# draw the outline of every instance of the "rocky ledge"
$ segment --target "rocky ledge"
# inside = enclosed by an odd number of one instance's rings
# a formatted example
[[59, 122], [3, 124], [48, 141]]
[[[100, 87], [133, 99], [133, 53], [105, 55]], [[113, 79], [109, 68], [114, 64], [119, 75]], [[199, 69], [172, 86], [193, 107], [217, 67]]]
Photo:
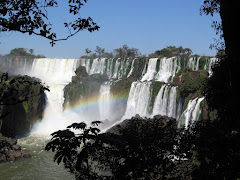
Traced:
[[30, 153], [28, 152], [23, 151], [20, 146], [17, 145], [17, 140], [11, 139], [3, 139], [5, 140], [0, 140], [0, 163], [8, 162], [13, 161], [15, 161], [21, 158], [27, 158], [31, 157]]

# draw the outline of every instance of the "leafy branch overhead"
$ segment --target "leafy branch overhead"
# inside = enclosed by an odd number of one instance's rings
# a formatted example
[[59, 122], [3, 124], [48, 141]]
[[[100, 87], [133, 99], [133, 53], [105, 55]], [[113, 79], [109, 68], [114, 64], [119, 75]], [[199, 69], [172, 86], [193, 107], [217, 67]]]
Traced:
[[58, 0], [45, 0], [41, 1], [37, 0], [1, 0], [0, 5], [0, 31], [15, 31], [23, 33], [27, 33], [30, 35], [34, 34], [49, 39], [52, 46], [58, 41], [65, 40], [77, 34], [79, 31], [87, 29], [90, 33], [101, 28], [95, 23], [91, 17], [85, 18], [80, 18], [80, 10], [85, 3], [87, 3], [87, 0], [69, 0], [68, 3], [69, 10], [69, 14], [71, 14], [76, 18], [70, 22], [63, 22], [64, 27], [68, 29], [68, 35], [64, 37], [59, 38], [56, 33], [52, 31], [52, 24], [49, 20], [48, 16], [48, 12], [47, 10], [51, 7], [58, 7]]

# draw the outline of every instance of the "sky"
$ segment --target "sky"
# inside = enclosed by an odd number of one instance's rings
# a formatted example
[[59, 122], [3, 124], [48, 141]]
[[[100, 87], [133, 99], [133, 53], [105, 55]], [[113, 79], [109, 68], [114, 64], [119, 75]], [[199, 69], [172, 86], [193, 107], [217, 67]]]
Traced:
[[[209, 49], [210, 44], [214, 42], [213, 38], [217, 38], [214, 30], [211, 26], [213, 17], [210, 16], [200, 15], [200, 8], [204, 0], [114, 0], [89, 0], [81, 10], [81, 17], [86, 18], [90, 16], [100, 27], [99, 31], [95, 31], [91, 33], [86, 30], [79, 33], [66, 41], [57, 42], [55, 46], [51, 47], [49, 40], [43, 38], [35, 35], [29, 35], [16, 32], [0, 32], [0, 54], [4, 55], [9, 53], [11, 49], [21, 47], [29, 49], [34, 49], [35, 54], [41, 54], [51, 58], [78, 58], [85, 54], [85, 49], [88, 48], [94, 51], [97, 45], [105, 49], [105, 51], [110, 52], [114, 49], [121, 47], [126, 44], [130, 47], [139, 49], [142, 55], [147, 55], [168, 46], [181, 46], [192, 49], [194, 54], [214, 56], [217, 51]], [[69, 15], [65, 5], [60, 3], [58, 8], [48, 8], [49, 19], [53, 25], [53, 29], [57, 34], [59, 38], [68, 35], [62, 24], [73, 17]], [[219, 20], [219, 17], [214, 17], [215, 20]]]

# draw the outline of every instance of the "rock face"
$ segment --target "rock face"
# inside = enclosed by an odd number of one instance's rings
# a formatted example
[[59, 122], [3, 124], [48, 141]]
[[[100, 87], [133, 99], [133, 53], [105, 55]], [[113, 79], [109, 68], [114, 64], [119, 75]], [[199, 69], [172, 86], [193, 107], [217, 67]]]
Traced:
[[2, 94], [1, 93], [0, 120], [0, 132], [3, 136], [10, 137], [21, 136], [27, 133], [35, 122], [40, 118], [41, 120], [45, 105], [45, 95], [43, 92], [42, 85], [34, 79], [27, 76], [21, 77], [15, 76], [10, 78], [6, 81], [2, 81], [0, 85], [1, 90]]
[[81, 66], [77, 68], [76, 72], [76, 76], [73, 76], [72, 78], [72, 82], [67, 85], [64, 89], [64, 97], [65, 101], [64, 102], [64, 107], [67, 104], [71, 106], [72, 105], [73, 106], [76, 102], [76, 100], [79, 100], [79, 96], [81, 98], [87, 98], [93, 96], [98, 95], [100, 88], [101, 84], [102, 84], [107, 81], [108, 81], [108, 77], [106, 75], [96, 74], [88, 75], [86, 72], [86, 71], [85, 67]]
[[27, 158], [31, 157], [30, 153], [28, 152], [23, 151], [17, 144], [17, 140], [11, 139], [3, 139], [5, 140], [0, 140], [0, 163], [8, 162], [13, 161], [15, 161], [21, 158]]

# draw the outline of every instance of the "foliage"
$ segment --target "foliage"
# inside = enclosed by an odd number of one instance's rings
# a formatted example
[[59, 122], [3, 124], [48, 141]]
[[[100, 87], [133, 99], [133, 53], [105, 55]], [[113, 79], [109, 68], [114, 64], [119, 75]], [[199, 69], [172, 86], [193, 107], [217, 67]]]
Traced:
[[[215, 43], [210, 45], [211, 50], [213, 48], [219, 50], [217, 51], [225, 49], [225, 44], [223, 40], [223, 30], [222, 21], [219, 22], [213, 19], [212, 26], [216, 32], [216, 35], [220, 35], [220, 38], [218, 39], [214, 39]], [[201, 15], [204, 14], [214, 16], [214, 14], [219, 14], [220, 10], [220, 0], [205, 0], [204, 3], [204, 5], [202, 5], [200, 11]]]
[[[175, 166], [175, 164], [172, 160], [175, 154], [179, 157], [186, 157], [177, 147], [179, 146], [179, 136], [183, 129], [177, 129], [176, 121], [172, 119], [165, 120], [162, 118], [155, 117], [154, 119], [146, 119], [132, 118], [125, 126], [120, 128], [118, 134], [113, 134], [109, 133], [99, 134], [100, 130], [93, 126], [89, 127], [84, 123], [75, 123], [66, 130], [56, 132], [52, 134], [52, 139], [46, 146], [47, 151], [51, 150], [56, 152], [54, 159], [58, 163], [63, 162], [65, 166], [70, 172], [75, 174], [77, 179], [125, 179], [166, 179], [167, 176], [171, 176], [171, 172]], [[80, 129], [80, 133], [77, 135], [68, 129], [72, 127], [76, 129]]]
[[[1, 9], [0, 14], [0, 31], [17, 31], [23, 33], [27, 33], [30, 35], [34, 34], [45, 38], [49, 39], [52, 46], [58, 41], [67, 39], [73, 36], [82, 30], [86, 29], [91, 32], [99, 29], [100, 28], [90, 17], [86, 18], [82, 18], [80, 17], [76, 18], [71, 22], [63, 22], [64, 27], [68, 30], [69, 34], [65, 37], [61, 38], [58, 38], [56, 33], [52, 31], [52, 23], [48, 19], [48, 9], [52, 7], [58, 7], [58, 0], [46, 0], [42, 1], [34, 0], [1, 0], [0, 5]], [[69, 13], [75, 17], [79, 14], [80, 10], [87, 0], [68, 0], [68, 9]]]
[[202, 91], [205, 83], [208, 77], [206, 71], [200, 72], [202, 71], [196, 71], [180, 70], [182, 71], [178, 72], [175, 79], [180, 77], [181, 75], [181, 82], [178, 86], [178, 90], [180, 93], [181, 97], [186, 97], [191, 93], [193, 93], [197, 91]]
[[95, 51], [98, 55], [99, 59], [101, 56], [105, 51], [105, 49], [98, 46], [96, 46], [96, 50]]
[[91, 53], [91, 51], [88, 47], [87, 49], [86, 47], [85, 52], [87, 55]]
[[85, 67], [81, 66], [76, 70], [76, 73], [78, 75], [73, 77], [73, 81], [66, 86], [65, 85], [64, 92], [64, 104], [69, 103], [72, 105], [76, 103], [79, 99], [79, 97], [82, 98], [87, 98], [84, 100], [86, 100], [91, 97], [93, 97], [99, 93], [100, 87], [102, 83], [107, 81], [108, 79], [107, 75], [95, 74], [91, 74], [89, 77], [86, 73]]
[[168, 57], [166, 58], [177, 56], [190, 56], [192, 54], [192, 50], [189, 48], [183, 48], [182, 46], [178, 47], [174, 46], [167, 46], [167, 47], [160, 50], [155, 51], [153, 54], [150, 54], [150, 57]]
[[195, 155], [191, 157], [197, 160], [201, 164], [191, 172], [193, 179], [201, 180], [202, 179], [237, 179], [239, 176], [240, 166], [239, 168], [240, 158], [240, 151], [239, 153], [240, 145], [239, 141], [240, 137], [239, 131], [234, 131], [228, 127], [227, 122], [223, 122], [219, 119], [213, 120], [215, 121], [204, 120], [196, 122], [197, 123], [189, 127], [189, 129], [185, 132], [187, 140], [191, 145], [191, 150]]
[[43, 55], [34, 55], [34, 49], [30, 49], [28, 53], [27, 51], [29, 50], [25, 48], [14, 48], [14, 50], [13, 48], [7, 56], [25, 56], [32, 57], [41, 58], [45, 58], [45, 56]]
[[[43, 86], [41, 84], [39, 81], [32, 81], [32, 79], [28, 76], [21, 76], [9, 77], [7, 73], [3, 73], [5, 74], [2, 74], [0, 82], [0, 105], [14, 105], [26, 101], [30, 98], [35, 96], [40, 94], [44, 92], [44, 90], [49, 90], [49, 89]], [[39, 94], [35, 94], [34, 92], [30, 92], [31, 90], [32, 89], [28, 87], [30, 87], [33, 85], [41, 85], [41, 87]]]
[[128, 96], [133, 80], [132, 78], [124, 78], [115, 82], [111, 85], [111, 93], [115, 95], [120, 95], [126, 97]]
[[126, 45], [122, 45], [124, 46], [116, 49], [114, 49], [114, 53], [116, 58], [127, 58], [131, 57], [133, 58], [139, 56], [141, 54], [138, 49], [134, 48], [130, 48]]
[[9, 55], [16, 56], [30, 56], [33, 54], [28, 53], [26, 49], [24, 48], [15, 48], [11, 50]]
[[[216, 63], [213, 68], [213, 74], [207, 82], [205, 88], [203, 89], [203, 93], [206, 98], [207, 101], [210, 109], [212, 110], [217, 109], [220, 118], [221, 116], [224, 121], [224, 118], [228, 119], [231, 115], [231, 107], [232, 109], [231, 98], [232, 94], [231, 93], [231, 80], [230, 82], [231, 75], [228, 71], [228, 67], [230, 66], [230, 61], [225, 55], [221, 60]], [[234, 124], [232, 124], [233, 126], [234, 128]]]
[[88, 76], [87, 71], [86, 73], [86, 68], [83, 66], [79, 66], [76, 70], [75, 72], [77, 76], [83, 76], [84, 77]]
[[33, 78], [26, 76], [15, 76], [9, 77], [8, 74], [1, 74], [0, 89], [0, 132], [5, 136], [10, 137], [14, 137], [17, 135], [22, 135], [26, 133], [30, 130], [31, 125], [37, 120], [42, 118], [43, 111], [45, 106], [45, 99], [44, 90], [49, 90], [40, 83], [40, 82]]
[[[67, 127], [68, 129], [64, 130], [60, 130], [51, 134], [53, 136], [50, 142], [46, 145], [45, 149], [48, 151], [53, 150], [51, 151], [56, 152], [54, 159], [58, 164], [62, 162], [64, 163], [65, 168], [67, 168], [70, 172], [75, 174], [76, 179], [87, 179], [89, 180], [94, 179], [102, 179], [102, 176], [95, 172], [96, 170], [96, 166], [100, 166], [101, 161], [96, 164], [95, 162], [97, 154], [95, 154], [98, 148], [103, 148], [101, 147], [95, 146], [95, 142], [99, 135], [100, 130], [98, 128], [94, 127], [100, 123], [101, 122], [92, 122], [92, 124], [89, 128], [85, 123], [75, 123]], [[70, 128], [80, 130], [80, 134], [76, 134], [71, 131]]]

